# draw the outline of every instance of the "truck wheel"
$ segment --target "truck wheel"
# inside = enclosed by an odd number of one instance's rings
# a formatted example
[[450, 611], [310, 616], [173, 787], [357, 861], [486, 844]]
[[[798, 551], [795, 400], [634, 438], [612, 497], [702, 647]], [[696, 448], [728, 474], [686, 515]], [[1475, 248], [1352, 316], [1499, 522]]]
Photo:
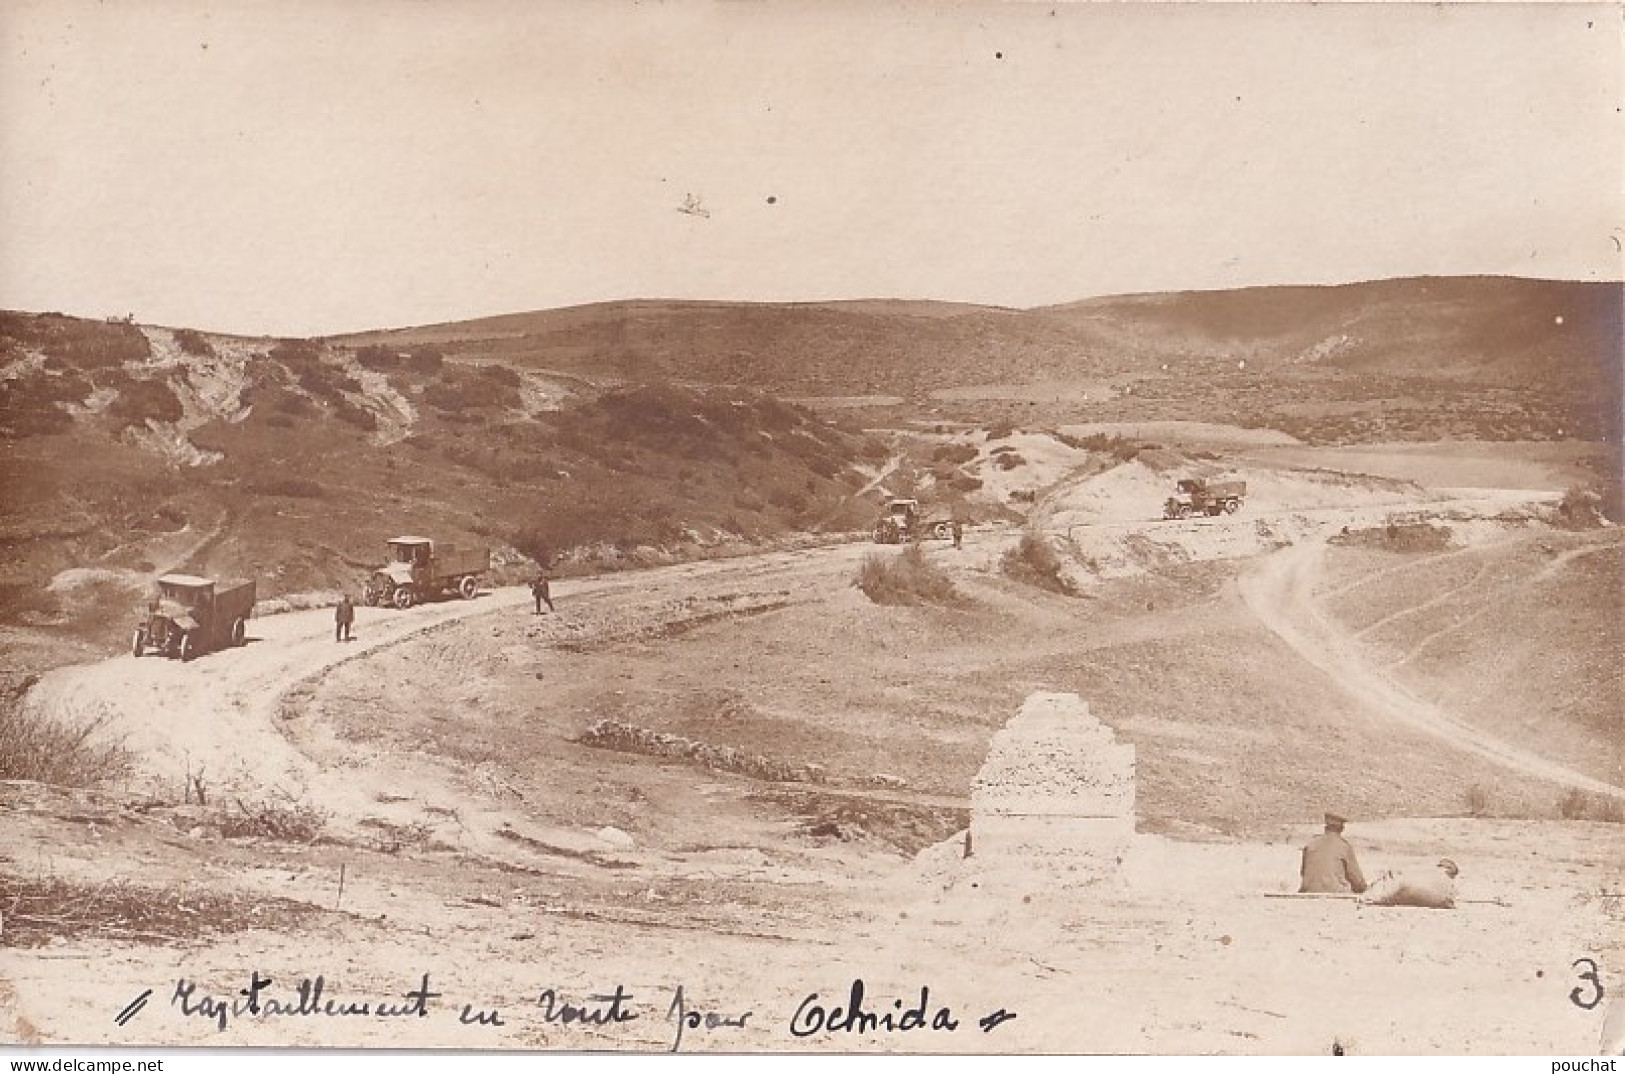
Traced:
[[1231, 499], [1224, 502], [1224, 511], [1229, 514], [1235, 514], [1241, 508], [1241, 502], [1235, 499]]
[[230, 636], [230, 644], [233, 646], [242, 646], [246, 640], [246, 621], [242, 618], [237, 618], [233, 623]]
[[194, 658], [197, 654], [198, 648], [194, 633], [188, 632], [181, 637], [179, 648], [179, 657], [181, 661], [186, 662]]
[[146, 633], [144, 629], [137, 628], [134, 633], [132, 648], [133, 657], [140, 658], [144, 653], [146, 642]]
[[951, 539], [951, 528], [949, 523], [945, 522], [939, 522], [934, 524], [932, 532], [934, 537], [938, 539], [947, 540]]
[[1192, 508], [1188, 505], [1181, 505], [1178, 511], [1179, 519], [1190, 519], [1193, 513]]
[[478, 589], [478, 584], [475, 576], [465, 576], [459, 581], [457, 589], [462, 598], [469, 601], [475, 597]]
[[392, 602], [396, 608], [404, 610], [410, 608], [414, 602], [414, 593], [412, 587], [407, 585], [400, 585], [394, 590]]

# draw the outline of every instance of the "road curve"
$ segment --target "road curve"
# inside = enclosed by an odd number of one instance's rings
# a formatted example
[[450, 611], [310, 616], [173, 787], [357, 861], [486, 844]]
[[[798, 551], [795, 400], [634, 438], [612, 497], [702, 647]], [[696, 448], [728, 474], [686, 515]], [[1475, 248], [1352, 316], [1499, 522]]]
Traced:
[[1314, 598], [1315, 582], [1320, 576], [1325, 545], [1322, 540], [1310, 540], [1287, 547], [1255, 562], [1239, 579], [1241, 594], [1252, 613], [1307, 663], [1328, 675], [1363, 704], [1373, 718], [1389, 720], [1420, 731], [1519, 773], [1614, 798], [1625, 799], [1625, 788], [1597, 780], [1502, 740], [1417, 697], [1365, 661], [1353, 636], [1320, 610]]

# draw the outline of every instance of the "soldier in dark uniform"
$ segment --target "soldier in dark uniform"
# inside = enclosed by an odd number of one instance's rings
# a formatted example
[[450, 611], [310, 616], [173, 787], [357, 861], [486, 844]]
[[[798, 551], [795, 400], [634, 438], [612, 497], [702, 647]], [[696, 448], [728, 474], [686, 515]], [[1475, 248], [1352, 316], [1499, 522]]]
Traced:
[[958, 549], [962, 547], [963, 529], [963, 524], [961, 519], [957, 516], [952, 519], [951, 525], [952, 543], [953, 548]]
[[542, 606], [545, 601], [549, 612], [556, 611], [550, 597], [550, 586], [548, 578], [545, 572], [539, 572], [531, 587], [535, 603], [535, 614], [541, 614]]
[[346, 641], [351, 640], [351, 628], [354, 621], [355, 611], [353, 603], [347, 593], [342, 595], [335, 611], [335, 641]]
[[1302, 852], [1300, 893], [1363, 893], [1367, 886], [1352, 846], [1341, 835], [1347, 820], [1340, 815], [1328, 812], [1324, 816], [1325, 830], [1306, 845]]

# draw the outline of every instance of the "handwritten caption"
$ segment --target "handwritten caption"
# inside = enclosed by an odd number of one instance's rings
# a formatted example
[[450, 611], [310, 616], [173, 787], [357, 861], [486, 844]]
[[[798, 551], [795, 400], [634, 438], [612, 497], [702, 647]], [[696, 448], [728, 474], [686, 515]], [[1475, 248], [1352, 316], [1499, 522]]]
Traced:
[[[169, 997], [169, 1009], [186, 1018], [209, 1022], [222, 1034], [241, 1019], [323, 1018], [366, 1019], [384, 1022], [417, 1021], [434, 1017], [453, 1019], [460, 1026], [495, 1028], [530, 1019], [552, 1026], [605, 1030], [642, 1020], [663, 1022], [670, 1052], [678, 1052], [693, 1033], [723, 1036], [776, 1022], [752, 1009], [722, 1009], [692, 1002], [683, 985], [657, 989], [660, 998], [635, 994], [623, 984], [571, 996], [554, 987], [542, 988], [532, 1000], [506, 1007], [482, 1006], [450, 1000], [432, 984], [431, 973], [423, 972], [413, 986], [388, 996], [359, 997], [336, 994], [322, 974], [285, 983], [254, 970], [242, 989], [223, 995], [210, 993], [192, 978], [178, 978]], [[976, 1015], [961, 1015], [948, 1003], [933, 999], [931, 986], [923, 985], [906, 997], [872, 998], [863, 979], [854, 978], [844, 993], [828, 997], [813, 991], [776, 1020], [795, 1041], [863, 1035], [958, 1032], [963, 1027], [989, 1033], [1018, 1016], [1002, 1007]], [[153, 990], [148, 989], [123, 1009], [115, 1019], [122, 1027], [143, 1009]]]

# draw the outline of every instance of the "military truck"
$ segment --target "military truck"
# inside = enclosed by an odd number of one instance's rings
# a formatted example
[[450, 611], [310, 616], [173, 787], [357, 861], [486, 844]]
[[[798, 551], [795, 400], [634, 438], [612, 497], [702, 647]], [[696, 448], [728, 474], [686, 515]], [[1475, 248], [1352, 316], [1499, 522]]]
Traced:
[[1211, 482], [1201, 478], [1190, 478], [1177, 481], [1175, 495], [1165, 500], [1164, 519], [1187, 519], [1199, 514], [1213, 516], [1223, 513], [1233, 514], [1242, 507], [1247, 489], [1245, 481], [1233, 480]]
[[373, 572], [364, 588], [363, 597], [367, 604], [375, 606], [388, 604], [403, 609], [445, 593], [455, 592], [465, 599], [472, 599], [478, 591], [479, 577], [490, 568], [490, 549], [483, 547], [464, 547], [419, 536], [401, 536], [388, 540], [389, 557], [387, 563]]
[[875, 543], [894, 544], [921, 539], [928, 537], [947, 540], [952, 538], [952, 520], [945, 517], [928, 517], [916, 499], [894, 499], [889, 501], [874, 530]]
[[186, 661], [205, 652], [246, 643], [246, 620], [251, 616], [256, 598], [256, 583], [251, 580], [223, 582], [186, 574], [166, 574], [157, 579], [158, 592], [143, 610], [132, 640], [133, 656], [140, 657], [150, 650]]

